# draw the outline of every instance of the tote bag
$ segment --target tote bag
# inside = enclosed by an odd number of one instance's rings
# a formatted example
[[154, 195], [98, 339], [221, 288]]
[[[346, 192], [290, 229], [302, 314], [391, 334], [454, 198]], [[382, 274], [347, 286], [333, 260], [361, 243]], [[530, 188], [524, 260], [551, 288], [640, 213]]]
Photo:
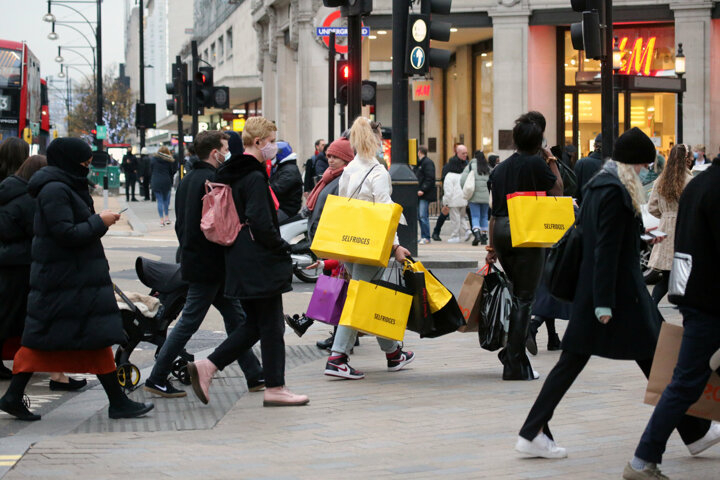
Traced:
[[558, 242], [568, 228], [574, 223], [575, 220], [572, 197], [547, 197], [544, 192], [518, 192], [507, 195], [507, 200], [511, 237], [513, 247], [549, 247]]
[[372, 335], [398, 341], [403, 341], [412, 302], [412, 296], [390, 288], [363, 281], [349, 280], [346, 301], [339, 324], [353, 328]]

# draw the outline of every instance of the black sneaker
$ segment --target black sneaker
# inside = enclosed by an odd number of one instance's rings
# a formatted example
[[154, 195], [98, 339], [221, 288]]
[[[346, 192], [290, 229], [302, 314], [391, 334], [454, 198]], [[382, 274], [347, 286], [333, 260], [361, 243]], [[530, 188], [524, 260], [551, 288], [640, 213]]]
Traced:
[[144, 390], [156, 395], [167, 398], [178, 398], [187, 396], [187, 392], [183, 390], [178, 389], [173, 386], [170, 381], [166, 380], [162, 383], [156, 383], [148, 379], [144, 385]]
[[434, 233], [433, 233], [431, 238], [432, 238], [433, 241], [442, 241], [442, 240], [439, 235], [440, 234]]
[[142, 403], [133, 401], [125, 397], [125, 401], [119, 406], [110, 405], [108, 409], [108, 414], [111, 419], [134, 418], [143, 416], [154, 408], [154, 403]]
[[285, 315], [285, 320], [288, 326], [290, 326], [296, 334], [301, 338], [308, 329], [314, 322], [312, 319], [310, 319], [303, 314], [302, 316], [296, 314], [291, 317], [290, 315]]
[[334, 342], [334, 335], [331, 335], [331, 336], [324, 340], [316, 342], [316, 346], [321, 349], [331, 350], [329, 349], [331, 349]]
[[549, 335], [548, 344], [548, 351], [556, 351], [561, 349], [561, 341], [557, 333], [556, 333]]
[[356, 370], [349, 365], [347, 355], [341, 355], [329, 358], [326, 364], [325, 375], [330, 376], [354, 380], [363, 379], [365, 375], [364, 373]]
[[33, 414], [29, 409], [30, 403], [27, 395], [23, 395], [22, 401], [12, 402], [7, 401], [5, 397], [0, 398], [0, 410], [1, 410], [23, 421], [37, 421], [41, 419], [41, 415]]
[[406, 352], [402, 351], [399, 347], [396, 352], [392, 354], [386, 354], [387, 359], [388, 371], [398, 371], [404, 368], [407, 364], [411, 363], [414, 359], [414, 353], [410, 351]]
[[87, 385], [87, 379], [82, 379], [78, 380], [68, 377], [68, 382], [58, 382], [50, 379], [49, 386], [50, 390], [55, 391], [73, 391], [81, 389]]

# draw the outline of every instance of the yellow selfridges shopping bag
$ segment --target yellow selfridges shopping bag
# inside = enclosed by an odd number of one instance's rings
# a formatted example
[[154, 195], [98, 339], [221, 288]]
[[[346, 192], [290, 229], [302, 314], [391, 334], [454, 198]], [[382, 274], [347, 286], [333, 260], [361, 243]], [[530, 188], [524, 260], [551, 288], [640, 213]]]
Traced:
[[409, 316], [413, 296], [388, 288], [363, 281], [350, 280], [345, 303], [339, 324], [348, 326], [372, 335], [398, 341], [403, 340]]
[[507, 196], [507, 201], [512, 244], [513, 247], [548, 247], [557, 243], [566, 231], [575, 221], [572, 197], [551, 197], [545, 196], [545, 192], [518, 192]]
[[387, 267], [391, 254], [393, 242], [403, 208], [397, 204], [386, 204], [329, 195], [324, 206], [311, 247], [312, 251], [319, 257], [336, 259], [349, 262], [375, 266]]
[[427, 291], [428, 303], [430, 307], [430, 312], [434, 313], [440, 310], [449, 302], [453, 295], [421, 262], [409, 260], [405, 262], [404, 269], [416, 272], [423, 272], [425, 277], [425, 287]]

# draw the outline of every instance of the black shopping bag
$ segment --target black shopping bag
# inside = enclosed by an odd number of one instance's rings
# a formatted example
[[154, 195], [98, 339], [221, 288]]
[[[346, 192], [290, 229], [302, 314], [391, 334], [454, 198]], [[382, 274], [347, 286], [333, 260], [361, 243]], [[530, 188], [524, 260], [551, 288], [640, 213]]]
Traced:
[[412, 293], [413, 299], [407, 328], [412, 331], [422, 334], [432, 330], [432, 316], [430, 312], [430, 306], [428, 302], [428, 296], [425, 281], [425, 274], [422, 272], [414, 272], [407, 269], [403, 274], [403, 279], [408, 290]]
[[507, 335], [506, 327], [509, 323], [509, 318], [512, 305], [512, 298], [509, 286], [509, 281], [504, 273], [496, 268], [486, 275], [482, 288], [482, 295], [479, 328], [479, 341], [482, 348], [493, 352], [505, 346]]
[[454, 296], [452, 296], [446, 305], [436, 312], [431, 314], [432, 318], [432, 328], [428, 331], [421, 333], [421, 338], [436, 338], [456, 331], [462, 326], [466, 325], [462, 312]]

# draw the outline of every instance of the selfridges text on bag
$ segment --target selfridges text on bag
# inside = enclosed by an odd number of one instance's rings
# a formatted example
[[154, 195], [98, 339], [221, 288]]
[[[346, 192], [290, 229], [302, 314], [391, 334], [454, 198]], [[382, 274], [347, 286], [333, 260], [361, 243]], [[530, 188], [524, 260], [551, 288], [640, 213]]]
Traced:
[[340, 321], [340, 325], [348, 326], [369, 334], [398, 341], [403, 340], [410, 312], [413, 297], [394, 288], [390, 288], [364, 281], [350, 280], [348, 285], [347, 296]]
[[572, 197], [549, 197], [543, 192], [517, 192], [507, 195], [507, 200], [511, 237], [513, 247], [549, 247], [558, 242], [565, 232], [575, 221]]
[[200, 227], [206, 238], [210, 241], [224, 246], [228, 246], [233, 244], [242, 227], [239, 218], [232, 195], [232, 190], [230, 186], [222, 183], [205, 182], [206, 193], [203, 197], [203, 202], [201, 222]]

